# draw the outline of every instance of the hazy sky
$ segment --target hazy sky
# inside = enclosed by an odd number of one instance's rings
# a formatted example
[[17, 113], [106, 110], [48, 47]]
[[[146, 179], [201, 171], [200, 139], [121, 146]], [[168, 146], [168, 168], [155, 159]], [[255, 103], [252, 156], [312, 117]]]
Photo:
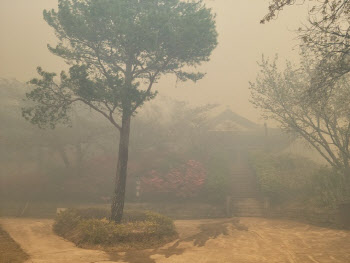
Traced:
[[[288, 59], [297, 61], [297, 45], [296, 34], [292, 31], [300, 26], [306, 15], [303, 7], [297, 6], [288, 8], [285, 12], [281, 13], [277, 20], [264, 25], [259, 24], [260, 19], [266, 14], [269, 0], [206, 0], [207, 4], [217, 13], [217, 24], [219, 35], [219, 45], [214, 52], [210, 62], [206, 63], [202, 68], [208, 75], [196, 84], [186, 83], [176, 84], [175, 78], [164, 78], [156, 85], [160, 93], [177, 99], [186, 100], [196, 104], [217, 103], [230, 107], [235, 112], [255, 121], [259, 121], [259, 113], [249, 104], [249, 97], [248, 82], [255, 79], [258, 69], [256, 62], [261, 59], [263, 53], [267, 56], [274, 56], [277, 52], [281, 60]], [[46, 70], [58, 72], [66, 67], [62, 60], [48, 52], [46, 45], [55, 43], [55, 37], [51, 29], [42, 18], [43, 9], [57, 8], [57, 0], [0, 0], [0, 78], [14, 78], [21, 81], [27, 81], [36, 75], [36, 67], [40, 65]]]

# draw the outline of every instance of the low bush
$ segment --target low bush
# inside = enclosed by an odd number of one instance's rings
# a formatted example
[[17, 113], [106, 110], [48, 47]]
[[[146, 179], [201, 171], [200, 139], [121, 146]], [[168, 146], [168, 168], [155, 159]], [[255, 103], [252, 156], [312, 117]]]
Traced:
[[128, 245], [137, 244], [152, 245], [161, 243], [176, 238], [177, 235], [173, 221], [168, 217], [155, 213], [151, 212], [129, 211], [125, 212], [122, 224], [118, 224], [108, 220], [109, 214], [107, 210], [101, 209], [69, 209], [57, 215], [54, 226], [54, 231], [59, 235], [73, 242], [78, 245], [95, 245], [112, 246], [130, 244]]
[[328, 167], [323, 167], [303, 157], [284, 154], [278, 155], [266, 154], [257, 152], [250, 155], [250, 161], [256, 175], [258, 184], [264, 196], [270, 198], [272, 204], [289, 203], [298, 203], [303, 204], [308, 203], [309, 206], [329, 208], [335, 208], [341, 203], [350, 202], [350, 182], [348, 178], [344, 173]]
[[312, 161], [302, 157], [285, 154], [279, 155], [268, 154], [261, 152], [256, 152], [251, 154], [250, 158], [250, 162], [255, 172], [258, 184], [264, 196], [269, 197], [272, 202], [275, 203], [287, 202], [298, 199], [308, 199], [312, 193], [312, 176], [318, 170], [318, 165]]
[[230, 191], [231, 173], [230, 168], [230, 164], [226, 156], [222, 156], [218, 155], [219, 156], [211, 156], [210, 160], [208, 160], [206, 167], [207, 167], [208, 173], [204, 188], [201, 194], [200, 198], [208, 203], [212, 203], [221, 204], [225, 202], [226, 198]]
[[350, 203], [350, 182], [348, 177], [341, 172], [327, 167], [323, 167], [314, 173], [312, 178], [313, 182], [312, 190], [313, 190], [314, 199], [319, 205], [335, 208], [342, 203]]

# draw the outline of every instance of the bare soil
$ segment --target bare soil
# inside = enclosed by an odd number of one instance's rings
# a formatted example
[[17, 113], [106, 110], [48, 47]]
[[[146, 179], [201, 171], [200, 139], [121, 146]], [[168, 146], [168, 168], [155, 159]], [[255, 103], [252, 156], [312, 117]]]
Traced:
[[111, 250], [107, 252], [77, 248], [71, 243], [55, 235], [52, 231], [52, 220], [38, 219], [25, 219], [1, 218], [0, 222], [10, 234], [12, 238], [22, 246], [23, 250], [29, 254], [31, 259], [26, 262], [41, 263], [72, 263], [124, 262], [135, 263], [238, 263], [336, 263], [345, 263], [350, 262], [350, 231], [323, 228], [286, 220], [277, 220], [258, 218], [242, 218], [238, 220], [223, 219], [219, 220], [180, 220], [175, 222], [180, 235], [179, 239], [160, 248], [141, 250], [115, 251]]
[[21, 263], [28, 259], [28, 256], [15, 241], [11, 238], [7, 232], [3, 230], [0, 225], [0, 262], [3, 263]]

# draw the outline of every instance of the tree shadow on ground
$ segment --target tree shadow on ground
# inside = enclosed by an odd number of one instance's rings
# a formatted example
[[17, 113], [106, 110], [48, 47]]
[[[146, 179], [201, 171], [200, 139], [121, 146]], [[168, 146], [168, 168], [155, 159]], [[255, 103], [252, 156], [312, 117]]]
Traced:
[[198, 228], [199, 232], [191, 236], [185, 238], [181, 238], [176, 241], [172, 245], [165, 247], [152, 249], [142, 250], [129, 250], [125, 252], [119, 253], [114, 252], [110, 254], [111, 260], [116, 261], [122, 261], [130, 263], [156, 263], [156, 261], [150, 257], [154, 255], [162, 255], [168, 258], [174, 255], [180, 255], [184, 253], [186, 248], [180, 247], [178, 246], [184, 242], [193, 242], [193, 245], [199, 247], [203, 247], [209, 239], [214, 239], [221, 235], [227, 236], [229, 233], [229, 229], [230, 225], [233, 229], [241, 231], [248, 231], [248, 228], [244, 225], [240, 224], [238, 219], [231, 219], [220, 222], [212, 223], [205, 223], [201, 224]]

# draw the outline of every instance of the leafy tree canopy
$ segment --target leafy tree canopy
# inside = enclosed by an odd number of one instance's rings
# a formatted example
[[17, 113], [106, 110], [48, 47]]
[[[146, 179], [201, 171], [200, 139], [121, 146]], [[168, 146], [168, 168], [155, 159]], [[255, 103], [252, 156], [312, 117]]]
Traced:
[[70, 119], [68, 113], [73, 102], [82, 102], [99, 112], [120, 130], [120, 126], [115, 119], [114, 114], [125, 112], [131, 115], [145, 102], [153, 98], [156, 94], [152, 89], [153, 84], [158, 80], [161, 75], [173, 73], [182, 81], [189, 80], [198, 81], [204, 74], [185, 70], [199, 65], [204, 61], [208, 61], [211, 53], [217, 44], [217, 36], [214, 17], [210, 9], [206, 8], [201, 1], [184, 2], [177, 0], [101, 0], [97, 1], [87, 0], [59, 0], [59, 10], [44, 11], [44, 19], [54, 29], [59, 42], [56, 47], [48, 46], [49, 50], [54, 54], [63, 58], [71, 66], [68, 73], [61, 72], [59, 82], [55, 82], [56, 74], [46, 72], [38, 67], [38, 72], [41, 78], [32, 80], [35, 89], [26, 96], [37, 104], [27, 108], [23, 111], [24, 116], [33, 123], [43, 127], [49, 125], [53, 128], [58, 122], [65, 123]]

